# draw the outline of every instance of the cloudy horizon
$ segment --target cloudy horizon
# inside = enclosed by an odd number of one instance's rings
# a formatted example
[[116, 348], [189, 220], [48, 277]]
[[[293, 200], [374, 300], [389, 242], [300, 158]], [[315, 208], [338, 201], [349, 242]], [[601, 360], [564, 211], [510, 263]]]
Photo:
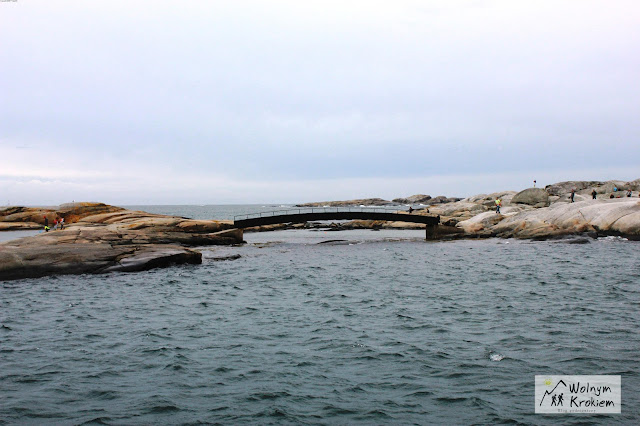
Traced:
[[640, 45], [640, 6], [636, 2], [572, 1], [366, 1], [177, 2], [101, 1], [92, 2], [20, 0], [0, 3], [0, 123], [0, 204], [55, 205], [72, 201], [99, 201], [111, 204], [197, 204], [290, 203], [376, 197], [389, 199], [417, 194], [460, 196], [530, 187], [534, 178], [540, 186], [566, 180], [639, 179]]

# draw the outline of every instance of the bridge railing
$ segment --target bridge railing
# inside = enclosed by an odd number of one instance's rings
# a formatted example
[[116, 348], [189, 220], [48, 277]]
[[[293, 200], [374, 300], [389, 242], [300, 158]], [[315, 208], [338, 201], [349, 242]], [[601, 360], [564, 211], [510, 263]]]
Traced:
[[380, 212], [385, 213], [403, 211], [402, 206], [384, 207], [368, 207], [304, 207], [289, 209], [279, 210], [249, 214], [238, 215], [234, 216], [234, 222], [242, 220], [252, 219], [265, 217], [312, 213], [331, 213], [354, 212]]

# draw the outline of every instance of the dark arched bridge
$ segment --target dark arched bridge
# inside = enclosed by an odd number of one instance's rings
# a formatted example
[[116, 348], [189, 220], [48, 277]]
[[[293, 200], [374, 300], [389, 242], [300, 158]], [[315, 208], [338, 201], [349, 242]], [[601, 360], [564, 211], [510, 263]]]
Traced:
[[235, 216], [234, 219], [234, 227], [242, 229], [250, 227], [275, 224], [288, 223], [302, 223], [312, 221], [337, 220], [353, 220], [357, 219], [368, 220], [398, 221], [425, 224], [427, 228], [432, 227], [438, 224], [440, 220], [439, 216], [425, 216], [401, 211], [382, 208], [352, 207], [327, 207], [325, 208], [302, 208], [267, 212]]

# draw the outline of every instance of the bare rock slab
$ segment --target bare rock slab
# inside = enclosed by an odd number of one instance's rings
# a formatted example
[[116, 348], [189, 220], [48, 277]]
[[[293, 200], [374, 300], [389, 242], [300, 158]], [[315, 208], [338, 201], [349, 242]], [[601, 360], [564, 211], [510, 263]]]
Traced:
[[35, 278], [52, 275], [96, 273], [102, 273], [116, 271], [138, 271], [175, 264], [197, 264], [202, 262], [201, 253], [176, 245], [139, 246], [127, 245], [113, 245], [105, 243], [82, 243], [38, 246], [34, 244], [16, 245], [6, 243], [0, 245], [0, 280], [11, 280], [27, 278]]

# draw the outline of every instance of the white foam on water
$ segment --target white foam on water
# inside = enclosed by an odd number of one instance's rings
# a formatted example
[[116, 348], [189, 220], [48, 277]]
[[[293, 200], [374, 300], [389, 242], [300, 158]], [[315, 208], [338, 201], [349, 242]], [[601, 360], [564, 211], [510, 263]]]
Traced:
[[504, 356], [500, 354], [496, 353], [491, 353], [489, 357], [491, 361], [498, 362], [504, 359]]
[[605, 237], [602, 237], [598, 238], [598, 241], [609, 242], [618, 242], [629, 241], [628, 239], [623, 237], [617, 236], [609, 236]]

